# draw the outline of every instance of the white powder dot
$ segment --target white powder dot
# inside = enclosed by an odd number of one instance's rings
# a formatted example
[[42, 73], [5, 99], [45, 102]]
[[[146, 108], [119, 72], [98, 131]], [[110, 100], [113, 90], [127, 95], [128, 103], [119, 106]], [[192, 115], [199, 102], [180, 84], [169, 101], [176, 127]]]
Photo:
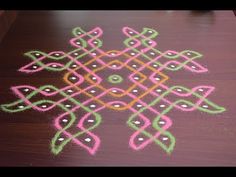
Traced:
[[132, 42], [131, 40], [130, 44], [134, 44], [133, 40]]
[[139, 90], [135, 89], [131, 91], [134, 93], [137, 93], [138, 91]]
[[153, 64], [153, 67], [158, 67], [158, 65], [157, 64]]
[[116, 93], [118, 91], [116, 90], [112, 90], [113, 93]]
[[19, 105], [21, 106], [19, 106], [17, 107], [21, 109], [25, 107], [23, 105]]
[[92, 67], [94, 67], [94, 68], [98, 66], [95, 64], [93, 64]]
[[135, 76], [137, 77], [134, 77], [135, 80], [139, 80], [139, 77]]
[[133, 31], [129, 31], [129, 34], [133, 34]]
[[96, 53], [92, 53], [93, 57], [94, 56], [98, 55]]
[[71, 80], [76, 80], [76, 77], [73, 76], [72, 78], [71, 76]]
[[169, 55], [172, 55], [172, 53], [170, 52], [166, 53]]
[[156, 54], [153, 52], [149, 52], [151, 53], [149, 54], [154, 56]]
[[160, 89], [155, 90], [158, 92], [159, 92], [163, 91]]
[[169, 139], [167, 137], [163, 137], [162, 140], [165, 141]]
[[201, 89], [197, 89], [201, 92], [204, 91], [204, 90], [200, 88]]
[[80, 45], [80, 42], [76, 42], [76, 44]]
[[62, 122], [68, 122], [68, 120], [67, 119], [63, 119]]
[[99, 42], [95, 41], [92, 43], [96, 44]]
[[196, 67], [195, 66], [191, 66], [191, 68], [195, 69]]
[[34, 55], [38, 56], [41, 54], [37, 53]]
[[114, 64], [113, 63], [112, 67], [115, 68], [118, 66]]
[[30, 90], [27, 88], [25, 88], [24, 91], [27, 92]]
[[160, 122], [158, 123], [162, 125], [166, 123], [164, 121], [160, 121]]
[[59, 53], [55, 53], [55, 56], [60, 56], [60, 54]]
[[66, 104], [66, 105], [64, 106], [68, 108], [72, 106], [68, 104]]
[[93, 104], [89, 106], [91, 107], [89, 108], [95, 108], [97, 106]]
[[140, 125], [140, 121], [135, 121], [134, 123], [138, 125], [139, 123]]
[[161, 79], [157, 77], [154, 79], [159, 81]]
[[60, 138], [57, 140], [62, 141], [64, 140], [64, 138]]
[[163, 104], [159, 106], [162, 108], [166, 106]]
[[152, 41], [147, 42], [150, 44], [152, 44]]
[[138, 66], [134, 64], [131, 66], [135, 68]]
[[175, 68], [175, 65], [171, 64], [173, 65], [170, 65], [171, 68]]
[[154, 32], [150, 30], [147, 32], [152, 33]]
[[119, 104], [115, 104], [114, 107], [120, 107], [120, 105]]
[[115, 56], [117, 54], [115, 53], [111, 53], [112, 56]]
[[187, 107], [189, 107], [185, 104], [180, 105], [185, 108]]
[[58, 66], [55, 64], [53, 64], [52, 67], [54, 67], [54, 68]]
[[83, 139], [87, 142], [90, 142], [92, 140], [89, 138]]
[[45, 91], [48, 92], [51, 90], [48, 88], [46, 88]]
[[89, 91], [92, 93], [93, 93], [97, 92], [94, 90]]
[[135, 105], [140, 108], [141, 107], [143, 106], [140, 104]]
[[77, 54], [79, 53], [74, 53], [75, 56], [79, 55]]
[[38, 68], [38, 66], [34, 65], [33, 67], [34, 69]]
[[96, 77], [92, 77], [92, 80], [96, 80]]
[[188, 51], [187, 55], [191, 55], [190, 51], [189, 53]]
[[143, 141], [145, 139], [141, 137], [137, 139], [140, 141]]
[[94, 120], [90, 119], [89, 118], [88, 122], [94, 122]]
[[131, 53], [129, 54], [133, 56], [136, 54], [133, 52]]
[[70, 89], [66, 91], [69, 93], [72, 93], [74, 91]]
[[47, 107], [47, 105], [43, 105], [40, 107], [45, 108]]
[[201, 107], [208, 108], [208, 105], [204, 105]]
[[74, 68], [78, 66], [75, 64], [72, 65], [73, 69]]
[[182, 89], [178, 88], [177, 90], [178, 92], [182, 92]]

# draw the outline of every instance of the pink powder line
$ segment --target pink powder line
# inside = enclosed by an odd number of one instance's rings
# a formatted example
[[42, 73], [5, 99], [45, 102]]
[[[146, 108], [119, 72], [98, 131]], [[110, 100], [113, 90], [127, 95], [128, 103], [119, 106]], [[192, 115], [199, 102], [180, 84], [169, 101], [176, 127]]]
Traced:
[[[192, 68], [186, 65], [182, 66], [186, 69], [191, 71], [192, 72], [200, 73], [207, 72], [208, 70], [208, 69], [202, 66], [198, 63], [193, 60], [189, 62], [192, 63], [193, 66], [196, 66], [201, 69], [197, 70], [193, 69]], [[170, 64], [170, 63], [174, 63], [178, 65], [181, 64], [181, 63], [177, 61], [172, 60], [168, 62], [167, 62], [164, 64], [159, 68], [158, 67], [158, 71], [161, 71], [166, 68], [166, 66]], [[165, 52], [162, 55], [162, 56], [165, 55], [170, 52], [175, 54], [179, 54], [178, 52], [171, 50], [169, 50]], [[190, 59], [186, 56], [181, 54], [179, 55], [184, 58], [184, 59], [188, 61]], [[152, 62], [156, 60], [154, 58], [154, 60]]]
[[[196, 66], [201, 69], [197, 70], [191, 68], [186, 65], [183, 66], [183, 67], [193, 72], [200, 73], [208, 71], [208, 70], [196, 62], [195, 61], [191, 61], [189, 62], [193, 64], [192, 65]], [[152, 40], [152, 45], [151, 46], [146, 48], [142, 50], [142, 53], [139, 53], [139, 54], [132, 57], [124, 63], [126, 63], [126, 64], [132, 60], [134, 58], [140, 55], [145, 52], [146, 52], [150, 49], [152, 49], [155, 45], [156, 47], [156, 42]], [[175, 54], [178, 54], [178, 52], [171, 50], [169, 50], [167, 51], [155, 58], [154, 59], [154, 60], [150, 62], [152, 62], [161, 57], [165, 55], [167, 54], [165, 53], [171, 52]], [[159, 68], [160, 71], [164, 68], [169, 64], [171, 63], [175, 63], [178, 65], [181, 63], [177, 61], [168, 61], [170, 62], [166, 62], [161, 68]], [[127, 36], [131, 37], [131, 35], [130, 35], [126, 32], [126, 28], [127, 28], [131, 31], [132, 31], [137, 34], [141, 34], [136, 31], [130, 28], [126, 27], [123, 28], [123, 34], [124, 32]], [[89, 40], [88, 42], [92, 48], [96, 48], [91, 42], [95, 37], [99, 37], [103, 34], [102, 33], [98, 33], [100, 34], [96, 36]], [[118, 56], [126, 52], [132, 48], [129, 47], [118, 53], [116, 56]], [[101, 49], [97, 49], [99, 52], [106, 56], [111, 56], [109, 55]], [[182, 56], [184, 59], [189, 60], [189, 58], [188, 57], [184, 55], [179, 55]], [[144, 38], [145, 39], [151, 40], [143, 35], [140, 36]], [[82, 49], [86, 52], [88, 52], [89, 51], [84, 48]], [[141, 43], [139, 45], [135, 45], [132, 47], [138, 47]], [[81, 37], [85, 35], [86, 34], [82, 35], [81, 34]], [[136, 38], [135, 40], [138, 42], [139, 42]], [[78, 37], [79, 39], [80, 37], [80, 36]], [[102, 31], [101, 28], [100, 30]], [[88, 32], [91, 33], [93, 32]], [[117, 67], [116, 69], [118, 69]]]
[[[152, 41], [152, 45], [151, 46], [144, 49], [141, 51], [145, 52], [147, 51], [156, 45], [155, 41]], [[126, 52], [132, 48], [127, 48], [125, 49], [124, 50], [117, 53], [114, 57], [116, 57]], [[76, 38], [71, 39], [70, 42], [72, 45], [76, 47], [77, 46], [79, 45], [74, 44], [74, 45], [71, 43], [78, 39], [84, 36], [86, 34], [82, 35]], [[100, 49], [97, 49], [97, 51], [105, 56], [108, 56], [113, 57], [107, 54], [107, 53]], [[137, 47], [141, 45], [140, 41], [136, 40], [137, 41], [137, 45], [136, 43], [133, 47]], [[137, 55], [136, 55], [132, 57], [127, 61], [124, 63], [127, 63], [135, 57], [139, 56]], [[82, 49], [83, 51], [87, 53], [90, 52], [87, 49], [83, 48]], [[97, 48], [92, 44], [89, 40], [89, 46], [90, 44], [93, 48]], [[106, 65], [105, 63], [98, 58], [96, 59], [98, 60], [104, 64]], [[141, 35], [143, 38], [148, 39], [150, 39], [145, 37], [146, 36]], [[97, 34], [97, 37], [101, 36], [101, 34], [100, 32], [98, 36]], [[94, 31], [90, 31], [88, 34], [92, 33]], [[93, 57], [95, 57], [91, 55], [93, 54], [88, 53]], [[91, 38], [93, 39], [96, 37]], [[130, 35], [128, 34], [127, 34], [128, 36]], [[136, 33], [138, 33], [137, 31]]]
[[[31, 63], [21, 68], [19, 71], [26, 72], [36, 72], [42, 70], [44, 67], [43, 68], [41, 67], [35, 70], [25, 70], [25, 67], [27, 68], [28, 67], [36, 63], [36, 61], [31, 62]], [[55, 53], [59, 53], [63, 54], [69, 58], [73, 61], [78, 64], [86, 70], [89, 70], [81, 64], [76, 61], [72, 56], [68, 55], [61, 51], [56, 51], [54, 52], [49, 53], [49, 55], [53, 55]], [[192, 63], [202, 69], [203, 70], [194, 70], [191, 68], [187, 66], [184, 66], [184, 67], [193, 72], [204, 72], [208, 70], [197, 63], [193, 61], [191, 61]], [[168, 50], [168, 51], [157, 57], [152, 61], [148, 62], [151, 63], [158, 59], [162, 56], [166, 54], [167, 52], [171, 52], [177, 54], [178, 54], [177, 52]], [[160, 71], [164, 68], [170, 63], [174, 63], [181, 64], [177, 61], [171, 61], [166, 63], [158, 70]], [[125, 62], [125, 64], [126, 64], [132, 60], [133, 58], [138, 56], [138, 55], [131, 57], [130, 59]], [[103, 65], [106, 65], [103, 61], [98, 58], [98, 62]], [[38, 61], [40, 61], [45, 58], [47, 57], [43, 56], [39, 58]], [[189, 58], [183, 55], [180, 56], [184, 57], [187, 61]], [[83, 51], [88, 52], [88, 50], [84, 48], [82, 48]], [[95, 30], [89, 32], [88, 34], [89, 34], [96, 30], [96, 27]], [[146, 52], [150, 47], [145, 50], [142, 51]], [[102, 34], [102, 33], [103, 32], [99, 33], [98, 37]], [[90, 72], [93, 74], [94, 74], [91, 70], [87, 71]], [[133, 30], [137, 35], [139, 33]], [[145, 36], [141, 35], [142, 37], [147, 39]], [[52, 63], [50, 63], [46, 66], [52, 65]], [[126, 33], [129, 36], [131, 36], [124, 31], [122, 32]], [[81, 36], [85, 36], [87, 33], [82, 35]], [[154, 45], [155, 45], [155, 42], [151, 44]], [[55, 63], [55, 64], [60, 65], [59, 63]], [[123, 52], [125, 51], [121, 52], [119, 53], [125, 53]], [[102, 30], [99, 27], [100, 31]], [[104, 51], [101, 52], [104, 54]], [[119, 69], [121, 68], [117, 68], [115, 69]], [[109, 67], [111, 68], [110, 65]], [[80, 38], [80, 36], [78, 37]], [[62, 64], [61, 66], [63, 66]], [[113, 67], [112, 69], [114, 69]]]
[[[150, 123], [149, 119], [144, 116], [145, 115], [140, 114], [139, 116], [142, 118], [145, 123], [142, 127], [131, 136], [130, 141], [132, 142], [135, 137], [137, 136], [150, 125]], [[166, 121], [166, 125], [161, 128], [165, 130], [168, 129], [172, 124], [171, 120], [166, 116], [162, 116], [162, 118]], [[95, 97], [97, 98], [97, 99], [103, 96], [108, 92], [111, 90], [115, 89], [113, 88], [110, 89]], [[150, 140], [145, 141], [142, 146], [146, 146], [148, 144], [152, 142], [152, 139], [148, 139]], [[159, 114], [156, 110], [151, 107], [147, 108], [149, 109], [154, 112], [154, 113]], [[86, 105], [88, 102], [93, 101], [93, 98], [91, 98], [91, 99], [84, 102], [83, 105]], [[127, 94], [133, 98], [137, 97], [134, 95], [129, 93], [130, 94]], [[146, 106], [148, 105], [140, 100], [139, 101], [140, 103]], [[78, 106], [73, 109], [72, 108], [72, 112], [80, 107], [81, 106]], [[115, 102], [109, 102], [108, 104], [118, 103], [118, 101], [113, 101]], [[131, 107], [130, 109], [135, 113], [137, 111]], [[105, 108], [105, 106], [101, 107], [103, 108], [96, 109], [97, 112], [99, 110]], [[134, 149], [136, 149], [135, 145], [134, 144], [133, 146], [131, 142], [131, 146]], [[157, 133], [154, 137], [158, 137], [160, 134]], [[125, 90], [119, 89], [120, 91], [124, 91]], [[84, 120], [86, 119], [82, 117], [82, 120]], [[83, 123], [79, 124], [82, 125], [82, 124]], [[90, 114], [92, 113], [87, 113]], [[67, 114], [69, 114], [68, 112]], [[59, 128], [58, 126], [57, 128]], [[67, 133], [68, 135], [68, 132]]]
[[[41, 61], [47, 57], [44, 55], [38, 58], [35, 59], [38, 61], [33, 61], [30, 63], [20, 68], [18, 71], [28, 73], [37, 72], [43, 69], [44, 69], [44, 67], [40, 67], [36, 69], [32, 70], [26, 69], [29, 67], [35, 64], [39, 61]], [[59, 54], [65, 55], [65, 52], [61, 51], [55, 51], [51, 52], [47, 55], [51, 56], [56, 53], [61, 53]], [[65, 66], [60, 64], [61, 63], [55, 63], [55, 62], [52, 64], [56, 64], [60, 66]], [[51, 65], [51, 63], [48, 63], [47, 66]]]

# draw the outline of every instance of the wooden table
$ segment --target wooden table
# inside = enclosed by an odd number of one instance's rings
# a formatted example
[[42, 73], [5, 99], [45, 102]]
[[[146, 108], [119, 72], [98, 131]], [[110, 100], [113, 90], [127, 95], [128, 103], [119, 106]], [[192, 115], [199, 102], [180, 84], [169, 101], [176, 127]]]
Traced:
[[129, 146], [129, 138], [134, 132], [126, 123], [130, 115], [128, 111], [116, 111], [109, 109], [105, 109], [101, 112], [102, 122], [95, 130], [101, 141], [100, 146], [94, 155], [74, 143], [70, 143], [64, 147], [63, 151], [57, 155], [51, 154], [50, 142], [56, 131], [53, 123], [55, 118], [59, 113], [57, 109], [47, 112], [39, 112], [32, 109], [16, 113], [11, 113], [0, 111], [0, 166], [117, 166], [229, 166], [236, 166], [236, 121], [235, 117], [236, 113], [235, 103], [236, 97], [236, 57], [235, 53], [236, 39], [236, 19], [232, 11], [209, 11], [205, 12], [179, 11], [26, 11], [22, 11], [7, 34], [3, 39], [0, 45], [1, 68], [0, 73], [1, 86], [0, 93], [0, 104], [10, 103], [18, 99], [10, 89], [11, 86], [24, 85], [39, 86], [50, 84], [60, 87], [65, 85], [62, 79], [65, 72], [55, 73], [45, 71], [29, 74], [18, 72], [17, 70], [32, 61], [23, 55], [27, 51], [38, 50], [48, 53], [52, 51], [70, 51], [72, 48], [68, 41], [72, 38], [71, 30], [75, 27], [79, 26], [88, 31], [96, 27], [103, 29], [103, 45], [102, 49], [106, 51], [114, 49], [121, 50], [125, 48], [123, 42], [126, 38], [122, 32], [122, 27], [127, 26], [141, 32], [144, 27], [152, 28], [158, 31], [159, 35], [153, 40], [157, 42], [157, 49], [161, 51], [173, 50], [180, 51], [189, 49], [202, 53], [203, 57], [196, 61], [209, 70], [208, 72], [196, 74], [185, 70], [173, 72], [164, 72], [170, 79], [166, 82], [170, 85], [180, 85], [191, 88], [201, 85], [208, 85], [217, 88], [207, 98], [213, 102], [225, 108], [227, 111], [217, 114], [209, 114], [197, 111], [189, 112], [174, 110], [167, 114], [172, 121], [170, 131], [176, 139], [176, 143], [172, 153], [168, 154], [155, 143], [151, 143], [141, 150], [136, 151]]
[[14, 21], [17, 15], [17, 11], [8, 11], [0, 10], [0, 28], [1, 26], [0, 31], [0, 43], [1, 41], [1, 40], [7, 32], [11, 25]]

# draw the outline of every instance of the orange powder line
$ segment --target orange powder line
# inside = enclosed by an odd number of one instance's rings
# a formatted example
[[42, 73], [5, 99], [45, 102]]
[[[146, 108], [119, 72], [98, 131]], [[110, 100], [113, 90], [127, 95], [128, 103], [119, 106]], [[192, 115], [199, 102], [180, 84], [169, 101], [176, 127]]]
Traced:
[[[134, 61], [138, 63], [142, 66], [146, 66], [146, 67], [164, 78], [157, 84], [156, 84], [152, 87], [148, 88], [144, 93], [137, 97], [132, 101], [125, 106], [123, 107], [115, 107], [106, 103], [90, 94], [88, 92], [72, 83], [68, 80], [68, 76], [72, 73], [70, 72], [66, 73], [63, 78], [63, 79], [67, 84], [72, 85], [78, 90], [85, 94], [86, 95], [92, 98], [97, 102], [107, 107], [108, 108], [115, 110], [124, 110], [128, 109], [136, 103], [136, 102], [156, 88], [161, 84], [165, 82], [165, 81], [169, 79], [169, 77], [157, 70], [156, 70], [152, 67], [150, 67], [146, 62], [146, 64], [139, 60], [135, 58], [131, 61]], [[139, 83], [143, 83], [147, 78], [147, 77], [138, 71], [137, 71], [128, 65], [117, 60], [114, 60], [105, 65], [102, 66], [102, 67], [92, 70], [93, 73], [95, 73], [100, 70], [101, 70], [115, 62], [119, 63], [122, 67], [126, 67], [134, 73], [138, 73], [144, 77]], [[93, 82], [89, 77], [91, 75], [90, 73], [85, 76], [85, 80], [94, 85], [94, 87], [98, 87], [100, 89], [104, 91], [108, 90], [107, 89], [100, 85]], [[115, 97], [120, 97], [126, 95], [134, 88], [138, 85], [136, 84], [134, 84], [126, 90], [123, 94], [119, 94], [119, 95], [112, 93], [108, 93], [111, 95]], [[103, 55], [98, 56], [84, 64], [84, 66], [86, 66], [93, 62], [97, 59], [105, 55], [106, 54], [101, 54]], [[122, 55], [124, 55], [128, 58], [131, 57], [131, 56], [125, 53]], [[105, 53], [108, 54], [111, 52], [118, 52], [114, 50], [112, 50]], [[80, 69], [80, 67], [73, 70], [74, 71]]]

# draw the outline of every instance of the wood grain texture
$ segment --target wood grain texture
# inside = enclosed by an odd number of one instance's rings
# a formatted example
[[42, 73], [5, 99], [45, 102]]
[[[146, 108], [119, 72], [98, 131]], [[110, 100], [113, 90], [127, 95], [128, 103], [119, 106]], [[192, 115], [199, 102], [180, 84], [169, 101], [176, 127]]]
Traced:
[[0, 104], [9, 103], [17, 99], [9, 88], [14, 85], [29, 84], [37, 87], [46, 84], [63, 85], [60, 74], [50, 74], [46, 71], [27, 75], [16, 70], [28, 63], [31, 60], [23, 56], [25, 52], [35, 49], [46, 52], [57, 50], [69, 51], [71, 48], [68, 42], [72, 36], [71, 31], [74, 27], [79, 26], [88, 30], [98, 26], [105, 30], [102, 38], [104, 50], [116, 49], [120, 50], [124, 48], [123, 43], [125, 37], [121, 31], [122, 27], [128, 26], [140, 31], [146, 26], [157, 30], [159, 34], [155, 40], [158, 44], [158, 49], [162, 51], [170, 49], [179, 51], [190, 49], [201, 52], [204, 56], [199, 62], [204, 66], [208, 68], [209, 72], [202, 74], [194, 74], [182, 71], [169, 75], [173, 83], [190, 87], [206, 84], [217, 87], [208, 99], [228, 109], [227, 111], [218, 115], [210, 115], [196, 111], [190, 112], [173, 111], [168, 115], [174, 121], [171, 131], [176, 138], [176, 145], [172, 154], [168, 155], [157, 145], [152, 144], [140, 151], [135, 151], [128, 147], [128, 141], [132, 131], [127, 127], [126, 122], [129, 116], [124, 112], [107, 112], [103, 114], [104, 118], [98, 132], [102, 140], [102, 144], [96, 155], [92, 156], [83, 149], [72, 143], [68, 145], [60, 155], [54, 156], [50, 151], [50, 141], [56, 132], [52, 124], [53, 119], [58, 113], [54, 111], [42, 113], [31, 110], [18, 113], [8, 113], [0, 111], [0, 166], [104, 166], [198, 166], [236, 166], [236, 121], [235, 117], [236, 113], [235, 105], [236, 95], [236, 57], [235, 53], [236, 39], [236, 24], [235, 17], [232, 11], [209, 11], [204, 13], [188, 11], [26, 11], [22, 11], [13, 25], [0, 44], [0, 57], [1, 61], [0, 70]]

